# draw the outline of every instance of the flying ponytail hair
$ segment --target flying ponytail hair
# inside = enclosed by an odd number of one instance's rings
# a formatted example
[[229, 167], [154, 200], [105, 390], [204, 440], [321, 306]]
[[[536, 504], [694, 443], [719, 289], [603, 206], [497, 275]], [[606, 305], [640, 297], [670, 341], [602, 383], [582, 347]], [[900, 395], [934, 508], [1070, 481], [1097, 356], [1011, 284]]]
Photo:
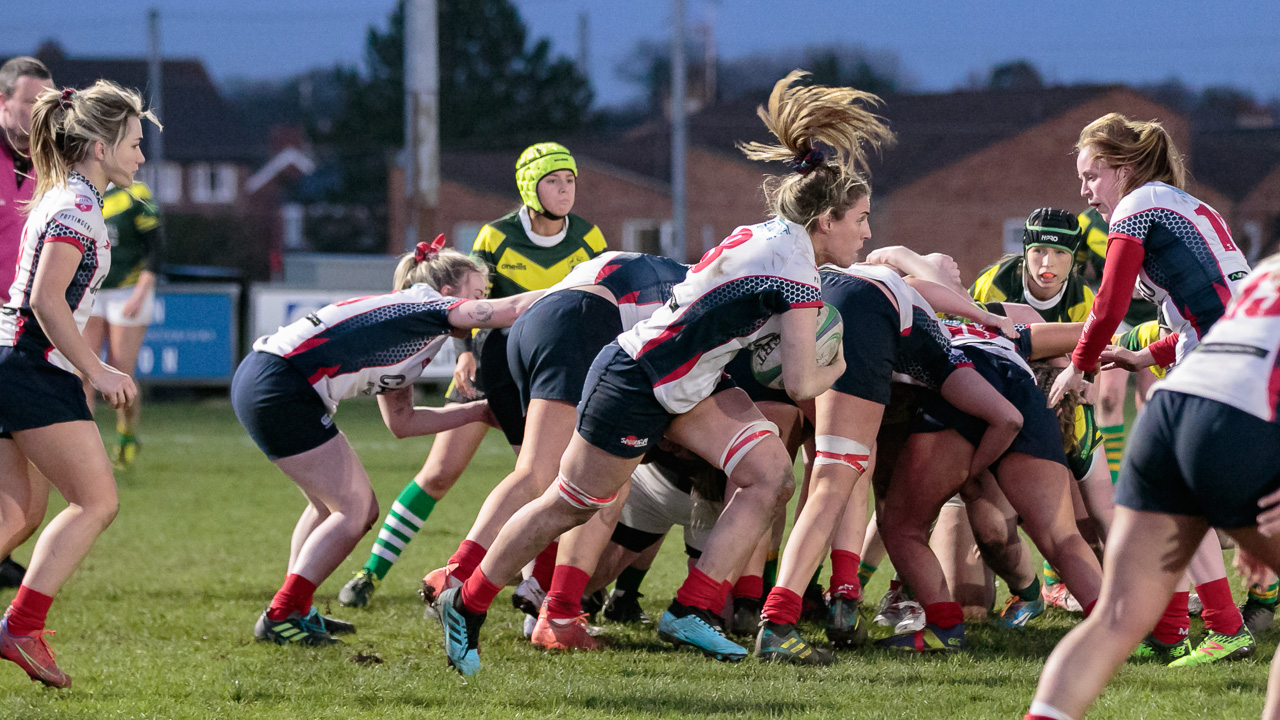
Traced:
[[[797, 85], [809, 72], [794, 70], [775, 84], [766, 107], [758, 107], [757, 113], [778, 142], [774, 145], [756, 142], [739, 143], [738, 148], [751, 160], [786, 162], [793, 172], [783, 176], [769, 176], [764, 183], [764, 192], [772, 213], [810, 229], [814, 220], [828, 210], [837, 221], [862, 197], [870, 195], [868, 155], [890, 145], [896, 140], [885, 120], [869, 110], [882, 102], [878, 96], [851, 88]], [[817, 143], [829, 148], [834, 154], [829, 160]]]
[[33, 109], [30, 137], [30, 153], [37, 179], [33, 195], [25, 209], [28, 213], [50, 189], [65, 182], [73, 167], [90, 156], [95, 143], [101, 141], [113, 149], [123, 141], [128, 130], [128, 122], [130, 118], [148, 119], [160, 130], [161, 125], [152, 111], [144, 109], [143, 102], [139, 94], [106, 80], [100, 80], [87, 89], [49, 89], [37, 96]]
[[444, 248], [446, 235], [440, 234], [431, 242], [419, 242], [414, 251], [401, 256], [394, 272], [393, 289], [398, 290], [406, 289], [416, 284], [427, 284], [437, 291], [446, 286], [457, 287], [468, 273], [480, 273], [487, 278], [487, 268], [469, 257], [455, 250]]
[[1112, 168], [1129, 167], [1131, 172], [1120, 188], [1121, 198], [1148, 182], [1159, 181], [1184, 190], [1187, 179], [1185, 159], [1176, 147], [1168, 131], [1157, 121], [1132, 121], [1119, 113], [1111, 113], [1092, 122], [1082, 130], [1075, 148], [1080, 153], [1087, 147], [1092, 147], [1096, 157]]

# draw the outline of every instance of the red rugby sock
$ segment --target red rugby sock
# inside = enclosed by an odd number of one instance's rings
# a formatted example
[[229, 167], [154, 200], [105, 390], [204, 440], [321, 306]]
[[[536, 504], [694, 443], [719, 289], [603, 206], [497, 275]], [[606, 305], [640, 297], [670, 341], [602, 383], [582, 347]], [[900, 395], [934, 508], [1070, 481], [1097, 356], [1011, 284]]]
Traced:
[[770, 592], [765, 602], [761, 615], [770, 622], [783, 625], [796, 623], [802, 611], [803, 600], [800, 595], [782, 586], [775, 586]]
[[582, 615], [581, 598], [591, 577], [583, 570], [571, 565], [556, 565], [545, 602], [546, 614], [549, 619], [573, 619]]
[[1179, 643], [1188, 636], [1190, 622], [1189, 618], [1188, 605], [1189, 592], [1184, 591], [1174, 593], [1162, 616], [1155, 626], [1152, 634], [1156, 640], [1167, 645]]
[[831, 553], [832, 571], [829, 588], [832, 594], [840, 593], [844, 597], [858, 601], [861, 597], [861, 583], [858, 576], [858, 572], [861, 559], [858, 554], [845, 550], [834, 550]]
[[538, 582], [541, 588], [545, 590], [551, 587], [556, 567], [556, 559], [558, 551], [558, 541], [553, 541], [536, 556], [531, 574]]
[[464, 540], [452, 556], [448, 559], [448, 564], [457, 564], [456, 568], [452, 573], [454, 577], [464, 581], [472, 575], [483, 559], [487, 551], [482, 545], [470, 540]]
[[32, 635], [44, 629], [48, 611], [54, 598], [35, 591], [25, 585], [21, 585], [8, 610], [8, 630], [11, 635]]
[[460, 593], [463, 606], [470, 612], [477, 614], [486, 613], [493, 600], [501, 590], [501, 586], [492, 583], [485, 575], [483, 571], [477, 568], [462, 586]]
[[1234, 602], [1228, 580], [1224, 577], [1195, 587], [1201, 599], [1203, 608], [1202, 618], [1207, 629], [1211, 631], [1231, 635], [1238, 633], [1243, 623], [1242, 615]]
[[690, 570], [686, 579], [676, 594], [676, 601], [684, 606], [702, 609], [707, 611], [714, 615], [718, 615], [724, 607], [728, 588], [727, 583], [717, 582], [695, 567]]
[[281, 588], [274, 597], [267, 611], [268, 620], [279, 621], [284, 619], [294, 611], [304, 616], [309, 612], [317, 585], [301, 575], [290, 573]]
[[963, 623], [963, 610], [958, 602], [938, 602], [924, 606], [926, 622], [943, 629], [949, 629]]
[[764, 596], [764, 580], [762, 576], [758, 575], [744, 575], [739, 577], [732, 587], [732, 595], [735, 599], [740, 598], [754, 599], [759, 600]]

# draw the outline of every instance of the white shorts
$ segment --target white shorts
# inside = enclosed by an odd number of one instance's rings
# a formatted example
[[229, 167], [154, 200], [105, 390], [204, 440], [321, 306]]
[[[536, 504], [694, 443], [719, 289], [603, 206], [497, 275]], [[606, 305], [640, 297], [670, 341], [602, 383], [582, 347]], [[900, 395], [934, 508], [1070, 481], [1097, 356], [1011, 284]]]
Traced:
[[123, 327], [144, 327], [150, 325], [153, 319], [154, 312], [155, 294], [154, 288], [148, 292], [136, 316], [131, 318], [124, 315], [124, 308], [133, 294], [135, 286], [98, 291], [90, 316], [105, 318], [108, 324]]
[[676, 473], [659, 465], [651, 463], [638, 465], [631, 478], [631, 489], [623, 507], [619, 522], [635, 530], [656, 535], [666, 535], [675, 524], [683, 527], [685, 546], [698, 551], [702, 551], [723, 507], [723, 502], [713, 502], [683, 491], [674, 485]]

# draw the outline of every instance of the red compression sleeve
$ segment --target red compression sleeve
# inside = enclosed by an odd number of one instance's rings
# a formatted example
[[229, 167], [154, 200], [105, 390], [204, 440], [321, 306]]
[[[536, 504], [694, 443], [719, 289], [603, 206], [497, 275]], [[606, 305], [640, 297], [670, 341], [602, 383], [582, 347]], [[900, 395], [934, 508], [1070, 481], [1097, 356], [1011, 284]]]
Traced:
[[1097, 368], [1099, 355], [1109, 342], [1127, 311], [1145, 253], [1141, 244], [1128, 236], [1113, 235], [1109, 238], [1103, 275], [1098, 293], [1091, 312], [1085, 323], [1085, 328], [1072, 356], [1072, 362], [1080, 371], [1091, 372]]
[[1151, 344], [1149, 347], [1153, 358], [1161, 368], [1167, 368], [1173, 365], [1176, 360], [1176, 348], [1180, 335], [1177, 333], [1173, 333]]

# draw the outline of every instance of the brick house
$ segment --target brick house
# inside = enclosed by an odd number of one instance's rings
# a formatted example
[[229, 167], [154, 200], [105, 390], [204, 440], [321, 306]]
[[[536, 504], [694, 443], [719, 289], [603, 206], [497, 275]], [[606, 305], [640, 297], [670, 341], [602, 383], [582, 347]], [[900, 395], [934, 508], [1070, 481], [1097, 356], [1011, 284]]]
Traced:
[[1193, 140], [1194, 174], [1202, 183], [1221, 191], [1229, 203], [1225, 209], [1216, 206], [1224, 215], [1232, 230], [1234, 238], [1252, 262], [1280, 251], [1280, 128], [1242, 129], [1196, 134]]
[[[900, 141], [873, 161], [872, 247], [903, 243], [922, 252], [945, 252], [955, 257], [966, 280], [1008, 251], [1020, 252], [1021, 227], [1029, 212], [1044, 205], [1083, 210], [1072, 150], [1083, 126], [1110, 111], [1138, 119], [1160, 119], [1190, 160], [1193, 178], [1190, 190], [1223, 213], [1236, 234], [1261, 238], [1247, 243], [1276, 245], [1280, 240], [1280, 134], [1274, 130], [1237, 131], [1216, 136], [1193, 136], [1186, 118], [1131, 89], [1118, 86], [1076, 86], [1019, 90], [985, 90], [886, 97], [882, 110]], [[669, 132], [665, 126], [648, 124], [613, 138], [585, 137], [561, 139], [575, 153], [581, 172], [576, 212], [598, 224], [613, 248], [672, 254], [662, 239], [671, 217]], [[690, 117], [687, 165], [687, 262], [695, 259], [740, 225], [758, 222], [766, 216], [760, 185], [765, 173], [785, 170], [747, 161], [734, 145], [740, 141], [769, 139], [754, 111], [761, 98], [712, 106]], [[439, 222], [461, 247], [467, 246], [481, 223], [510, 211], [518, 204], [513, 175], [518, 148], [502, 153], [443, 153]], [[402, 185], [393, 177], [393, 200], [403, 197]], [[392, 238], [402, 237], [401, 225], [392, 228]]]
[[[166, 258], [169, 263], [231, 266], [239, 269], [252, 279], [266, 279], [279, 265], [279, 255], [289, 223], [283, 208], [289, 183], [315, 167], [300, 143], [280, 144], [276, 138], [249, 136], [234, 105], [224, 98], [199, 59], [164, 59], [162, 69], [162, 110], [164, 161], [158, 166], [144, 167], [140, 177], [148, 182], [165, 215], [168, 232]], [[68, 56], [56, 42], [46, 42], [33, 54], [48, 66], [58, 87], [87, 87], [99, 79], [109, 79], [125, 87], [146, 91], [149, 67], [145, 58], [97, 58]], [[145, 125], [144, 134], [156, 131]]]

